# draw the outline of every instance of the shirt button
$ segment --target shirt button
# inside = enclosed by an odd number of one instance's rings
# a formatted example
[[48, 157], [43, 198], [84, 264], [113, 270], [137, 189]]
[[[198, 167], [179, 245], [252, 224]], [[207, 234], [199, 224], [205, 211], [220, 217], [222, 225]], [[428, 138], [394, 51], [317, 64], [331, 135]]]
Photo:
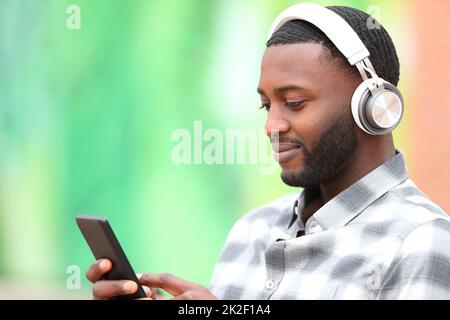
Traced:
[[266, 283], [266, 288], [270, 290], [271, 289], [274, 287], [274, 281], [272, 280], [268, 280]]
[[322, 229], [318, 223], [317, 221], [313, 220], [309, 223], [308, 228], [308, 233], [314, 233], [321, 232], [322, 230]]

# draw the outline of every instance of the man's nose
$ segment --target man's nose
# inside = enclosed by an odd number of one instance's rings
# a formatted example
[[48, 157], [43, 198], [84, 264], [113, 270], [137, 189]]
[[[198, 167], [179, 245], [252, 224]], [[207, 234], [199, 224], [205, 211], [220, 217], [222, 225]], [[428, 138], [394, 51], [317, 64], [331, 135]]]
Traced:
[[271, 107], [269, 110], [265, 126], [265, 131], [267, 136], [270, 138], [275, 135], [289, 131], [290, 127], [290, 122], [286, 119], [284, 117], [282, 113], [275, 107]]

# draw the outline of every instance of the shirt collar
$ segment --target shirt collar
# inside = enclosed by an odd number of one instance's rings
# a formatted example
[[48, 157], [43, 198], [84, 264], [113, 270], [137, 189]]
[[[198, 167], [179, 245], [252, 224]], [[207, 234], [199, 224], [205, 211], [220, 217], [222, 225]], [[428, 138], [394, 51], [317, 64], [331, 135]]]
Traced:
[[[396, 155], [389, 159], [329, 201], [312, 215], [315, 219], [324, 230], [334, 227], [344, 226], [359, 215], [365, 209], [376, 200], [393, 188], [404, 181], [408, 179], [408, 175], [402, 151], [396, 150]], [[292, 209], [292, 216], [288, 228], [289, 229], [296, 220], [302, 225], [301, 216], [303, 210], [310, 200], [317, 196], [318, 189], [312, 188], [306, 188], [301, 191]]]

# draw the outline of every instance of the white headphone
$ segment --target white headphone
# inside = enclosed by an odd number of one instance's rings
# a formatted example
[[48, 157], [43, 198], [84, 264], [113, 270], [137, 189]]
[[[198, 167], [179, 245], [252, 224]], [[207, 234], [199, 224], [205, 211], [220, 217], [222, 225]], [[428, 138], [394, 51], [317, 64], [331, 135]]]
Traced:
[[372, 64], [369, 59], [370, 54], [366, 47], [353, 29], [342, 17], [330, 10], [317, 4], [309, 3], [300, 3], [292, 6], [283, 11], [273, 22], [269, 31], [267, 39], [269, 40], [274, 32], [278, 30], [282, 25], [291, 20], [304, 20], [311, 23], [321, 30], [334, 44], [347, 59], [350, 64], [356, 66], [360, 73], [363, 80], [361, 84], [357, 87], [352, 97], [351, 104], [352, 115], [357, 125], [365, 132], [372, 135], [382, 135], [391, 132], [399, 123], [403, 114], [403, 99], [401, 93], [394, 85], [379, 77], [378, 77]]

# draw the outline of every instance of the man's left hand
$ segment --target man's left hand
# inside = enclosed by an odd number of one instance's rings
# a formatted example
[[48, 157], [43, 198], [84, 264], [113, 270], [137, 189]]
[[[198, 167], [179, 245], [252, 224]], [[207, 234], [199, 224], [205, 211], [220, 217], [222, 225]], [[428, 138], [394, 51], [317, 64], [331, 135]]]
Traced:
[[[142, 285], [152, 288], [158, 288], [162, 289], [175, 297], [171, 298], [174, 300], [216, 300], [217, 298], [206, 288], [202, 286], [179, 278], [170, 274], [166, 273], [157, 274], [147, 273], [143, 273], [140, 277], [140, 281]], [[156, 299], [163, 299], [162, 297], [154, 295], [153, 298]]]

